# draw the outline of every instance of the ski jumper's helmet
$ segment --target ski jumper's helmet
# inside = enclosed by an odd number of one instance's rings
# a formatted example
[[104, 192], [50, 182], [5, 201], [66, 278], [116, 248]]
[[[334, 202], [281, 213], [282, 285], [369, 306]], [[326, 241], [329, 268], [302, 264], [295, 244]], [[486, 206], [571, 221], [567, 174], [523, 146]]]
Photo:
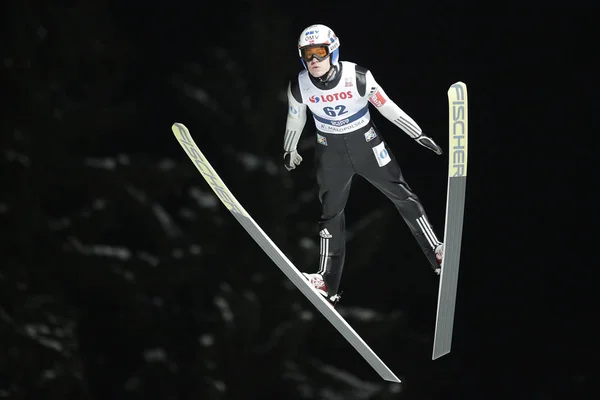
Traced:
[[307, 68], [306, 62], [310, 61], [313, 57], [322, 60], [331, 57], [331, 64], [337, 66], [339, 61], [339, 48], [340, 42], [333, 30], [326, 26], [321, 24], [316, 24], [308, 27], [302, 31], [298, 41], [298, 49], [300, 58], [305, 68]]

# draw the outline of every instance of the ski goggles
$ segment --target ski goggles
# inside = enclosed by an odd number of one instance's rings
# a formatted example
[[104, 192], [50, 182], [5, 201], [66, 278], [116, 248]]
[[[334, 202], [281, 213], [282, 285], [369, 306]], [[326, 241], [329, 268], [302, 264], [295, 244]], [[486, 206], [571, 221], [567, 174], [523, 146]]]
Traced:
[[300, 49], [301, 56], [303, 60], [308, 62], [314, 58], [321, 61], [329, 56], [329, 50], [328, 46], [307, 46]]

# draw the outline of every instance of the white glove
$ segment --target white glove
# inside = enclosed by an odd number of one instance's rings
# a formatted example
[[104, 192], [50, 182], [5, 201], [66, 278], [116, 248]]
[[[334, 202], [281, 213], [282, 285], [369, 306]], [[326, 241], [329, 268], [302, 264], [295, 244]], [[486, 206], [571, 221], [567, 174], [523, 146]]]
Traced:
[[433, 151], [437, 154], [440, 155], [442, 154], [442, 150], [430, 137], [423, 135], [421, 135], [415, 139], [419, 144]]
[[298, 154], [297, 150], [294, 150], [290, 151], [286, 151], [284, 154], [284, 162], [285, 168], [289, 171], [293, 170], [297, 166], [302, 162], [303, 158]]

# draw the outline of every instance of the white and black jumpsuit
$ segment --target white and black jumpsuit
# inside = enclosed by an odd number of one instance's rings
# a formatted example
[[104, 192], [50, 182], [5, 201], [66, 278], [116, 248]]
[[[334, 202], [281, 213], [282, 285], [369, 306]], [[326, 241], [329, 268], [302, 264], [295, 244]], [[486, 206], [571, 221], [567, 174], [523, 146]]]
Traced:
[[399, 166], [379, 131], [370, 120], [369, 102], [384, 116], [412, 138], [419, 137], [422, 133], [420, 127], [388, 97], [375, 80], [370, 71], [350, 62], [342, 61], [336, 67], [335, 75], [325, 82], [313, 77], [305, 70], [298, 74], [298, 78], [291, 81], [288, 88], [288, 100], [289, 106], [284, 143], [284, 151], [295, 150], [307, 118], [307, 106], [312, 113], [316, 128], [316, 151], [315, 155], [319, 198], [322, 208], [319, 224], [320, 246], [320, 262], [318, 272], [322, 274], [331, 296], [338, 293], [345, 257], [345, 222], [344, 211], [350, 191], [352, 178], [356, 173], [371, 183], [392, 201], [411, 230], [433, 268], [440, 268], [433, 251], [441, 243], [432, 229], [420, 200], [404, 180]]

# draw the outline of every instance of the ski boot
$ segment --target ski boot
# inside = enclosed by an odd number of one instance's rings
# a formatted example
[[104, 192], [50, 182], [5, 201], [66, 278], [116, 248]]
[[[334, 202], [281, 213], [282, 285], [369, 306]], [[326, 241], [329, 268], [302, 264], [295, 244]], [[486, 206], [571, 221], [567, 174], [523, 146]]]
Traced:
[[327, 286], [324, 280], [322, 275], [318, 273], [311, 274], [303, 273], [304, 276], [317, 291], [320, 294], [327, 300], [333, 308], [339, 301], [341, 297], [341, 293], [329, 297], [328, 292]]
[[439, 244], [435, 249], [435, 253], [436, 259], [439, 265], [439, 268], [434, 268], [435, 273], [440, 276], [441, 272], [444, 249], [443, 244]]

